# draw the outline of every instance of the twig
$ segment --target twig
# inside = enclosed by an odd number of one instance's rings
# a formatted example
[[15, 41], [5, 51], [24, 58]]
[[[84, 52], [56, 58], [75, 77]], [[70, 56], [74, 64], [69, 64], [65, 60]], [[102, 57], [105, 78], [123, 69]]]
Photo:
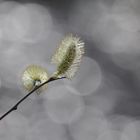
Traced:
[[48, 78], [50, 79], [40, 85], [36, 87], [32, 90], [26, 95], [22, 98], [11, 108], [5, 113], [0, 117], [0, 121], [1, 120], [4, 118], [13, 111], [17, 110], [19, 104], [21, 103], [29, 96], [38, 89], [44, 85], [50, 82], [57, 80], [67, 78], [65, 77], [58, 78], [50, 77], [52, 78]]

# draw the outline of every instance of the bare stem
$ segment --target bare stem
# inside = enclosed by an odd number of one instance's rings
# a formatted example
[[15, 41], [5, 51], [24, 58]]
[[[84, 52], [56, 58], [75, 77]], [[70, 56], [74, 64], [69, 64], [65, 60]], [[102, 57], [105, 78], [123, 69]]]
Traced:
[[12, 107], [5, 113], [0, 117], [0, 121], [1, 120], [4, 118], [13, 111], [16, 110], [17, 110], [19, 104], [21, 103], [29, 96], [38, 89], [44, 85], [50, 82], [57, 80], [66, 78], [67, 77], [56, 78], [52, 77], [50, 78], [46, 81], [40, 85], [36, 87], [32, 90], [26, 95], [22, 98]]

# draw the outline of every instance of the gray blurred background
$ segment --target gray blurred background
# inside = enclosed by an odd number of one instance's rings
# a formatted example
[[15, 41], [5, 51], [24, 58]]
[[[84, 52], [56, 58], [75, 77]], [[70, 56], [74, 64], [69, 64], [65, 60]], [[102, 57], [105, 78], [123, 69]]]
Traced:
[[47, 90], [39, 96], [35, 94], [31, 96], [20, 105], [17, 111], [13, 112], [0, 122], [0, 140], [139, 140], [140, 134], [140, 85], [139, 87], [140, 79], [140, 0], [50, 0], [27, 0], [7, 1], [1, 0], [0, 3], [0, 116], [4, 113], [21, 98], [27, 93], [22, 85], [21, 79], [23, 71], [28, 65], [33, 64], [41, 65], [47, 69], [50, 75], [55, 71], [55, 66], [50, 63], [52, 55], [64, 36], [70, 33], [77, 35], [85, 42], [85, 47], [86, 51], [80, 68], [73, 80], [61, 80], [50, 83]]

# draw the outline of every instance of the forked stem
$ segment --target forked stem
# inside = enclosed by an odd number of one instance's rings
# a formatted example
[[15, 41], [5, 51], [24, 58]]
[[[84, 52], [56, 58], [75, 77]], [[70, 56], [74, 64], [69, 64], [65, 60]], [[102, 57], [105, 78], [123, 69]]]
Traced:
[[36, 87], [32, 90], [26, 95], [22, 98], [12, 107], [5, 113], [0, 117], [0, 121], [1, 120], [4, 118], [13, 111], [17, 110], [19, 104], [21, 103], [29, 96], [38, 89], [42, 87], [44, 85], [50, 82], [57, 80], [67, 78], [65, 77], [58, 78], [52, 77], [50, 78], [46, 81], [40, 85]]

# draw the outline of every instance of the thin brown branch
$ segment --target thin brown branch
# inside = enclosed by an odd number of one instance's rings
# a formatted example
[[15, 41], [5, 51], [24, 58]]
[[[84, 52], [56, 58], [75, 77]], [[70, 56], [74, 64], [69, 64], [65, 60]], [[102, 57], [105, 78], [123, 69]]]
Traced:
[[0, 121], [1, 120], [4, 118], [13, 111], [17, 110], [19, 104], [23, 102], [24, 100], [38, 89], [42, 87], [44, 85], [50, 82], [57, 80], [66, 78], [67, 77], [56, 78], [52, 77], [47, 80], [47, 81], [36, 87], [26, 95], [22, 98], [12, 107], [5, 113], [0, 117]]

